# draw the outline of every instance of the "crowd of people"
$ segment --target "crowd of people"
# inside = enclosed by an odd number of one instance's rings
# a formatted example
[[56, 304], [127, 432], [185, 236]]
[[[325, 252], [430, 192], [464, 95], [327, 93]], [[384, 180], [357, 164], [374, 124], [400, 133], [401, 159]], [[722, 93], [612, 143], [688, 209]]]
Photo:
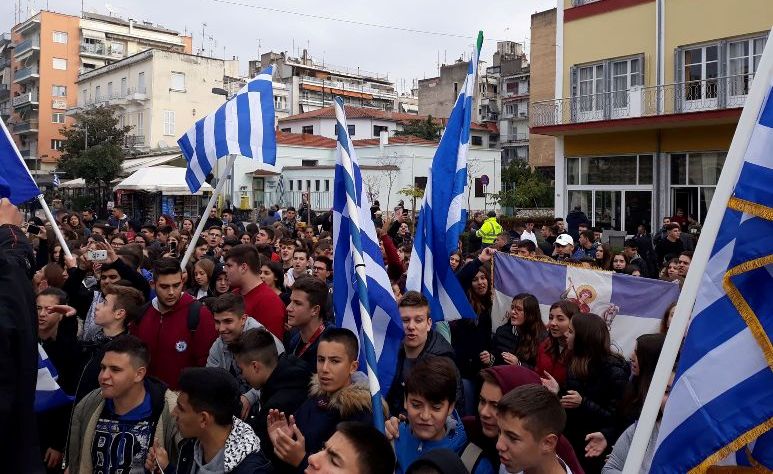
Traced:
[[[6, 450], [9, 472], [192, 473], [423, 473], [620, 473], [674, 308], [664, 315], [661, 333], [640, 336], [633, 354], [617, 354], [610, 346], [609, 330], [603, 319], [564, 299], [552, 303], [546, 325], [534, 294], [515, 294], [505, 325], [492, 327], [492, 257], [498, 251], [525, 257], [549, 259], [628, 274], [681, 282], [690, 266], [692, 243], [680, 237], [680, 224], [667, 221], [653, 238], [643, 224], [618, 253], [600, 242], [600, 232], [585, 219], [556, 219], [538, 231], [530, 220], [505, 231], [494, 213], [472, 215], [465, 244], [449, 260], [476, 316], [452, 322], [433, 322], [428, 299], [405, 288], [412, 243], [410, 217], [400, 206], [385, 220], [377, 202], [371, 210], [404, 329], [395, 377], [380, 409], [386, 421], [382, 431], [373, 428], [374, 410], [367, 379], [359, 369], [357, 335], [337, 326], [333, 308], [332, 214], [274, 207], [256, 223], [239, 223], [228, 209], [205, 216], [204, 233], [194, 241], [195, 220], [162, 214], [155, 223], [135, 223], [117, 206], [103, 222], [92, 212], [57, 211], [54, 223], [34, 219], [24, 224], [18, 210], [5, 199], [0, 202], [0, 274], [4, 312], [0, 336], [15, 343], [2, 346], [0, 374], [20, 374], [0, 381], [3, 394], [0, 448]], [[36, 337], [56, 369], [60, 386], [74, 402], [38, 414], [31, 425]], [[71, 257], [53, 237], [52, 225], [61, 227]], [[181, 258], [192, 245], [194, 252], [183, 270]]]

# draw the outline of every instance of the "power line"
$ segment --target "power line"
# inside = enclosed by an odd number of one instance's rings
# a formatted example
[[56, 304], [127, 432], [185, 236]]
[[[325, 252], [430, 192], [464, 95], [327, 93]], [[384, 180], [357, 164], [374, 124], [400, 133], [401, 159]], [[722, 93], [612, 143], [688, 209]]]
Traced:
[[[262, 6], [250, 4], [233, 0], [210, 0], [213, 2], [236, 6], [251, 8], [275, 13], [279, 13], [309, 18], [336, 22], [376, 28], [430, 35], [458, 38], [465, 39], [476, 39], [476, 36], [416, 29], [397, 26], [371, 23], [355, 20], [317, 15], [313, 14]], [[496, 39], [484, 37], [484, 41], [504, 41]]]

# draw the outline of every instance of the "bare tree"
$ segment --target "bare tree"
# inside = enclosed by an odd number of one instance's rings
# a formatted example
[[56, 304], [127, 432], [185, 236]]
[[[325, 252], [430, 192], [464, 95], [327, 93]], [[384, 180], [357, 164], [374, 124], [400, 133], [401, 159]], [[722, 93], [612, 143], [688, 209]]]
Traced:
[[365, 190], [371, 205], [377, 200], [380, 192], [381, 181], [381, 177], [377, 174], [363, 174], [363, 183], [365, 187]]
[[386, 179], [387, 183], [386, 219], [389, 220], [389, 211], [391, 208], [391, 199], [393, 186], [397, 183], [401, 171], [400, 169], [403, 160], [394, 154], [393, 156], [384, 156], [379, 159], [378, 163], [381, 168], [381, 174]]
[[470, 159], [467, 163], [467, 194], [468, 192], [467, 201], [467, 211], [471, 213], [471, 198], [475, 185], [475, 180], [478, 176], [483, 168], [477, 159]]

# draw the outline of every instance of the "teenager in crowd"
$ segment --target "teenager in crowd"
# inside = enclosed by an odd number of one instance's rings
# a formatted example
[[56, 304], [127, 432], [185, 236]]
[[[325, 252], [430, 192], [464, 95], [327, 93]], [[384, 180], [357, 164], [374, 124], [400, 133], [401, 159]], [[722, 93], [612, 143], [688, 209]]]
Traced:
[[286, 307], [290, 302], [290, 291], [287, 290], [284, 284], [284, 272], [283, 274], [281, 263], [270, 261], [262, 262], [260, 276], [264, 283], [278, 296]]
[[457, 251], [450, 256], [450, 265], [452, 272], [456, 272], [460, 267], [462, 256], [461, 252]]
[[[235, 359], [228, 346], [235, 341], [246, 331], [253, 329], [265, 329], [262, 325], [245, 313], [243, 297], [232, 293], [227, 293], [218, 297], [210, 298], [205, 302], [213, 315], [215, 327], [219, 335], [210, 349], [206, 365], [210, 367], [218, 367], [226, 370], [238, 380], [241, 388], [241, 405], [240, 413], [242, 418], [246, 418], [251, 409], [255, 406], [259, 396], [259, 392], [251, 387], [249, 383], [243, 376]], [[275, 345], [279, 354], [284, 353], [284, 347], [279, 339], [275, 339]]]
[[[398, 304], [400, 314], [405, 335], [398, 355], [395, 375], [386, 399], [391, 415], [397, 416], [404, 411], [404, 385], [414, 366], [419, 362], [430, 357], [445, 357], [452, 361], [454, 360], [454, 351], [448, 342], [438, 333], [433, 328], [433, 322], [430, 314], [429, 301], [420, 293], [416, 291], [410, 291], [404, 294]], [[461, 381], [458, 381], [457, 394], [457, 401], [462, 396]]]
[[338, 424], [335, 432], [325, 443], [323, 449], [309, 456], [306, 473], [311, 474], [393, 474], [395, 467], [395, 458], [389, 443], [383, 434], [371, 425], [358, 422], [343, 422]]
[[193, 285], [190, 286], [189, 292], [195, 299], [200, 300], [212, 296], [211, 291], [211, 280], [215, 265], [214, 261], [208, 258], [203, 258], [194, 263], [193, 280]]
[[672, 303], [667, 309], [664, 314], [661, 320], [660, 331], [659, 331], [662, 335], [667, 333], [672, 321], [676, 307], [676, 303]]
[[612, 270], [617, 273], [624, 273], [625, 269], [630, 263], [628, 256], [624, 253], [620, 252], [615, 254], [612, 259]]
[[531, 384], [516, 388], [504, 396], [498, 404], [497, 411], [500, 434], [496, 446], [503, 465], [500, 472], [529, 474], [538, 473], [560, 473], [573, 474], [572, 470], [562, 458], [556, 454], [558, 441], [567, 419], [565, 412], [555, 395], [542, 386]]
[[357, 370], [359, 350], [357, 337], [351, 330], [340, 328], [331, 328], [320, 337], [317, 360], [317, 372], [312, 378], [309, 397], [289, 420], [285, 414], [275, 410], [270, 413], [268, 419], [268, 428], [275, 454], [285, 464], [278, 469], [289, 468], [295, 472], [302, 472], [308, 464], [308, 454], [318, 452], [335, 431], [337, 424], [342, 421], [359, 421], [372, 424], [372, 402], [367, 381], [354, 381], [352, 377]]
[[547, 380], [553, 380], [562, 387], [566, 384], [568, 362], [571, 355], [567, 345], [566, 333], [568, 332], [571, 318], [580, 311], [574, 302], [567, 300], [561, 300], [552, 304], [549, 310], [548, 325], [548, 336], [540, 345], [535, 370], [540, 376]]
[[[519, 386], [530, 384], [540, 384], [540, 377], [533, 371], [527, 368], [519, 366], [497, 366], [481, 371], [482, 386], [480, 390], [476, 416], [465, 417], [463, 421], [469, 440], [481, 449], [480, 456], [485, 456], [496, 469], [500, 466], [499, 454], [496, 448], [499, 432], [497, 421], [497, 407], [503, 396]], [[582, 469], [571, 445], [562, 434], [558, 440], [555, 452], [567, 463], [574, 473], [583, 474]]]
[[531, 368], [535, 367], [539, 346], [547, 334], [542, 319], [538, 301], [535, 296], [527, 293], [521, 293], [513, 297], [508, 321], [496, 330], [492, 343], [492, 352], [484, 351], [481, 355], [481, 361], [490, 366], [495, 364], [522, 365]]
[[[172, 458], [177, 458], [177, 448], [181, 440], [171, 412], [176, 405], [177, 395], [161, 382], [147, 376], [150, 354], [146, 345], [136, 337], [123, 334], [106, 345], [99, 378], [101, 388], [94, 390], [78, 403], [73, 413], [70, 430], [67, 465], [69, 474], [83, 474], [95, 472], [140, 472], [144, 469], [151, 446], [156, 439]], [[127, 438], [134, 442], [126, 442]]]
[[681, 236], [682, 230], [679, 224], [674, 222], [672, 217], [672, 222], [664, 227], [666, 233], [664, 238], [660, 239], [655, 246], [655, 250], [659, 264], [660, 263], [672, 258], [678, 257], [680, 253], [686, 250]]
[[293, 258], [294, 252], [297, 247], [297, 243], [294, 239], [290, 238], [284, 238], [279, 241], [279, 245], [280, 257], [284, 272], [289, 271], [293, 266]]
[[287, 348], [289, 352], [308, 364], [309, 368], [316, 373], [317, 353], [320, 340], [326, 329], [325, 320], [325, 310], [328, 293], [327, 285], [316, 277], [304, 275], [297, 279], [292, 287], [290, 301], [287, 307], [288, 324], [292, 329], [287, 334]]
[[304, 248], [297, 248], [293, 251], [292, 262], [292, 266], [285, 274], [284, 282], [286, 287], [292, 287], [295, 280], [303, 276], [310, 275], [309, 266], [308, 250]]
[[270, 332], [262, 329], [253, 329], [244, 332], [237, 340], [228, 345], [244, 378], [253, 389], [259, 390], [259, 413], [251, 420], [251, 424], [264, 446], [264, 451], [273, 462], [278, 459], [273, 449], [273, 442], [268, 433], [268, 415], [273, 410], [286, 413], [294, 413], [308, 397], [308, 389], [311, 372], [306, 364], [291, 355], [278, 353], [274, 337]]
[[187, 367], [201, 367], [205, 365], [210, 348], [217, 337], [213, 318], [211, 312], [183, 290], [185, 275], [181, 270], [179, 261], [172, 258], [161, 258], [155, 262], [153, 272], [156, 297], [151, 301], [138, 321], [131, 326], [131, 333], [143, 340], [148, 347], [152, 358], [147, 369], [149, 374], [158, 378], [170, 387], [175, 389], [181, 371]]
[[596, 247], [595, 258], [596, 265], [599, 269], [606, 270], [612, 270], [612, 255], [610, 245], [605, 243], [606, 244], [601, 244]]
[[216, 262], [210, 282], [210, 292], [213, 297], [216, 297], [231, 291], [228, 276], [223, 265]]
[[180, 389], [173, 415], [180, 435], [187, 439], [181, 444], [178, 459], [170, 459], [168, 453], [159, 443], [151, 448], [145, 467], [150, 472], [170, 472], [169, 463], [173, 462], [176, 474], [231, 473], [236, 474], [267, 474], [273, 472], [271, 464], [261, 449], [261, 442], [250, 426], [232, 414], [239, 406], [239, 385], [225, 369], [209, 368], [187, 368], [182, 372], [178, 385]]
[[679, 262], [678, 258], [671, 258], [659, 273], [659, 279], [667, 281], [677, 281], [681, 280], [679, 273]]
[[[406, 411], [405, 421], [401, 422], [394, 416], [387, 421], [386, 432], [393, 439], [397, 463], [396, 473], [403, 473], [423, 453], [437, 449], [447, 448], [462, 457], [469, 444], [462, 422], [455, 410], [457, 379], [457, 371], [452, 362], [444, 357], [430, 357], [417, 364], [406, 381], [404, 406]], [[479, 457], [468, 468], [475, 474], [496, 472], [486, 457]]]
[[597, 432], [601, 433], [608, 439], [612, 438], [617, 426], [619, 404], [628, 382], [630, 370], [626, 361], [611, 350], [609, 330], [603, 319], [595, 314], [585, 313], [578, 313], [571, 318], [566, 336], [568, 349], [572, 351], [565, 390], [560, 391], [557, 383], [550, 383], [546, 385], [552, 392], [561, 394], [561, 404], [567, 412], [567, 425], [565, 433], [577, 453], [582, 453], [581, 464], [587, 473], [598, 473], [603, 465], [605, 451], [598, 452], [594, 448], [594, 438], [588, 436]]
[[263, 262], [254, 246], [246, 245], [237, 245], [231, 249], [226, 258], [225, 267], [229, 282], [233, 290], [244, 297], [246, 313], [262, 324], [278, 338], [282, 340], [284, 333], [285, 306], [275, 292], [265, 285], [260, 276], [260, 269]]

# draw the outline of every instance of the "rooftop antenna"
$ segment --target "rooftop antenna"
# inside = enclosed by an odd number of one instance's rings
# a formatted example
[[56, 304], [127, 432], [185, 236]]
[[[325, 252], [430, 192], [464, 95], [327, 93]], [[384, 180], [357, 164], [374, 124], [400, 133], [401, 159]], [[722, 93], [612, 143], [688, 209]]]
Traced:
[[204, 43], [206, 38], [205, 33], [205, 29], [207, 25], [207, 24], [203, 22], [202, 25], [202, 35], [201, 46], [199, 54], [203, 56], [205, 49], [205, 45]]

